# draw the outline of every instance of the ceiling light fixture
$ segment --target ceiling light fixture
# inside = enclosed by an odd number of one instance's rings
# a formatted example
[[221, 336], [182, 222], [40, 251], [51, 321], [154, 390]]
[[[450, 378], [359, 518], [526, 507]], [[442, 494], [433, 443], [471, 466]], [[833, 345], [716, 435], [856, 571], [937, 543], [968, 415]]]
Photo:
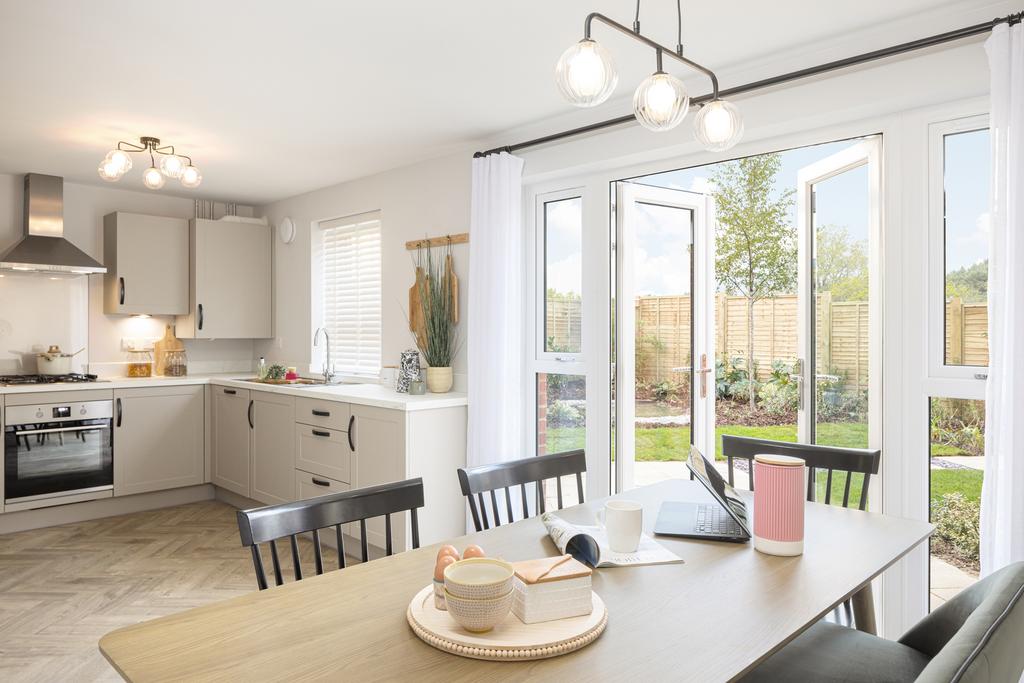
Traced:
[[660, 132], [673, 129], [685, 118], [689, 108], [690, 99], [683, 82], [663, 69], [663, 56], [668, 56], [708, 77], [712, 86], [711, 100], [702, 106], [694, 121], [694, 136], [707, 150], [724, 151], [738, 143], [743, 134], [743, 121], [736, 106], [720, 98], [717, 77], [713, 71], [683, 56], [681, 0], [677, 0], [677, 43], [675, 51], [641, 35], [639, 18], [640, 2], [637, 0], [635, 20], [631, 29], [597, 12], [589, 14], [585, 19], [583, 39], [565, 51], [556, 66], [556, 83], [567, 100], [576, 106], [589, 107], [599, 105], [609, 98], [617, 83], [617, 75], [610, 53], [592, 38], [592, 23], [596, 21], [612, 28], [655, 50], [657, 70], [637, 87], [633, 100], [634, 115], [638, 122], [647, 129]]
[[139, 139], [139, 144], [119, 140], [116, 148], [108, 153], [98, 167], [99, 176], [107, 182], [118, 182], [132, 167], [133, 163], [130, 154], [137, 153], [149, 153], [151, 164], [143, 173], [143, 183], [148, 189], [161, 189], [165, 183], [165, 177], [179, 180], [184, 187], [191, 189], [199, 186], [203, 177], [188, 155], [177, 154], [172, 145], [161, 146], [158, 138], [145, 136]]

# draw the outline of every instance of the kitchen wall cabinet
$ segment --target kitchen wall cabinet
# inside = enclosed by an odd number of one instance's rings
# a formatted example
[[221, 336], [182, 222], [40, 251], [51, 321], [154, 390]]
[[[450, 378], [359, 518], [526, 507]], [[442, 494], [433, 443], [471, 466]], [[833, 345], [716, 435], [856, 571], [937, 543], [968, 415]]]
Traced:
[[251, 223], [220, 220], [193, 219], [188, 223], [189, 242], [190, 280], [188, 313], [177, 319], [176, 333], [178, 337], [202, 339], [227, 338], [272, 338], [272, 235], [270, 226]]
[[203, 386], [160, 387], [115, 390], [114, 475], [114, 495], [135, 494], [203, 483], [205, 468], [205, 415]]
[[276, 504], [294, 501], [295, 497], [293, 442], [295, 410], [295, 399], [290, 396], [261, 391], [252, 391], [250, 399], [252, 403], [251, 412], [252, 417], [251, 436], [251, 486], [250, 497], [265, 504]]
[[115, 212], [104, 216], [104, 263], [108, 271], [104, 276], [104, 314], [118, 314], [182, 315], [189, 311], [189, 222], [185, 219], [120, 212]]
[[214, 386], [212, 393], [212, 458], [211, 481], [216, 485], [243, 496], [251, 497], [250, 484], [250, 445], [251, 431], [250, 394], [249, 390]]

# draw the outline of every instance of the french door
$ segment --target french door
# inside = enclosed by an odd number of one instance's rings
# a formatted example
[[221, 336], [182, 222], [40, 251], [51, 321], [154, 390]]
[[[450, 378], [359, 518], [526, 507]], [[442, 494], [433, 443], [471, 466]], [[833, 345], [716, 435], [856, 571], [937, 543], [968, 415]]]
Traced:
[[[618, 491], [685, 474], [685, 460], [691, 443], [706, 453], [714, 452], [714, 267], [714, 202], [708, 194], [621, 181], [615, 183], [614, 302], [614, 331], [613, 375], [614, 397], [614, 490]], [[661, 426], [659, 443], [644, 443], [642, 458], [638, 460], [638, 442], [647, 436], [637, 418]], [[642, 307], [639, 297], [658, 306], [655, 312]], [[674, 332], [666, 338], [661, 332], [669, 327]], [[649, 400], [653, 393], [663, 400]]]

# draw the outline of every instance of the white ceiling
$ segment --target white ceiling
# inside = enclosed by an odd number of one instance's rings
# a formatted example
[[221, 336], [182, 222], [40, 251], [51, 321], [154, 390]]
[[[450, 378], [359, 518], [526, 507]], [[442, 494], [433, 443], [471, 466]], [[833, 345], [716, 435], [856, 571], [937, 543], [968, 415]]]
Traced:
[[[633, 6], [630, 0], [445, 0], [441, 1], [183, 0], [144, 3], [136, 0], [35, 0], [0, 3], [0, 173], [46, 172], [98, 185], [97, 163], [117, 140], [153, 135], [191, 155], [205, 176], [196, 196], [258, 204], [496, 140], [501, 133], [569, 112], [552, 82], [553, 65], [562, 51], [581, 36], [583, 17], [596, 9], [629, 25]], [[904, 26], [902, 39], [921, 37], [926, 14], [934, 25], [957, 29], [966, 13], [990, 19], [1004, 3], [980, 0], [870, 0], [815, 2], [807, 0], [716, 2], [684, 0], [684, 41], [689, 56], [717, 70], [732, 68], [878, 28]], [[652, 65], [652, 54], [599, 27], [594, 34], [612, 50], [620, 69], [619, 96], [626, 96]], [[674, 46], [675, 6], [672, 0], [644, 0], [641, 17], [643, 32]], [[614, 107], [578, 113], [532, 129], [552, 131], [563, 121], [606, 118]], [[141, 187], [141, 159], [120, 185]], [[190, 195], [169, 183], [163, 192]], [[854, 46], [855, 53], [893, 41], [883, 43]]]

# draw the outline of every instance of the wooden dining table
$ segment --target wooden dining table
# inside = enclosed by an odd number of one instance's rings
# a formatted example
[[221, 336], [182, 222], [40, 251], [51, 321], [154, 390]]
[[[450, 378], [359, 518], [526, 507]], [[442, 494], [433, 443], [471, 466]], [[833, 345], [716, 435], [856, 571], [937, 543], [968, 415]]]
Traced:
[[[793, 557], [770, 556], [754, 550], [753, 544], [656, 537], [657, 541], [680, 557], [683, 563], [596, 569], [592, 587], [608, 606], [608, 626], [596, 641], [581, 650], [553, 658], [526, 662], [494, 662], [465, 658], [438, 650], [418, 639], [406, 622], [406, 609], [415, 594], [430, 583], [438, 545], [429, 546], [116, 630], [101, 638], [100, 649], [112, 666], [129, 681], [236, 681], [386, 680], [435, 681], [538, 680], [573, 681], [636, 680], [727, 681], [740, 677], [851, 596], [861, 595], [862, 619], [872, 619], [869, 582], [929, 536], [933, 528], [925, 522], [807, 502], [804, 555]], [[559, 554], [539, 518], [533, 518], [451, 540], [460, 549], [471, 542], [482, 546], [488, 554], [515, 561]], [[652, 532], [662, 501], [712, 501], [696, 481], [670, 480], [615, 496], [643, 503], [645, 532]], [[557, 512], [570, 521], [591, 525], [605, 498]]]

